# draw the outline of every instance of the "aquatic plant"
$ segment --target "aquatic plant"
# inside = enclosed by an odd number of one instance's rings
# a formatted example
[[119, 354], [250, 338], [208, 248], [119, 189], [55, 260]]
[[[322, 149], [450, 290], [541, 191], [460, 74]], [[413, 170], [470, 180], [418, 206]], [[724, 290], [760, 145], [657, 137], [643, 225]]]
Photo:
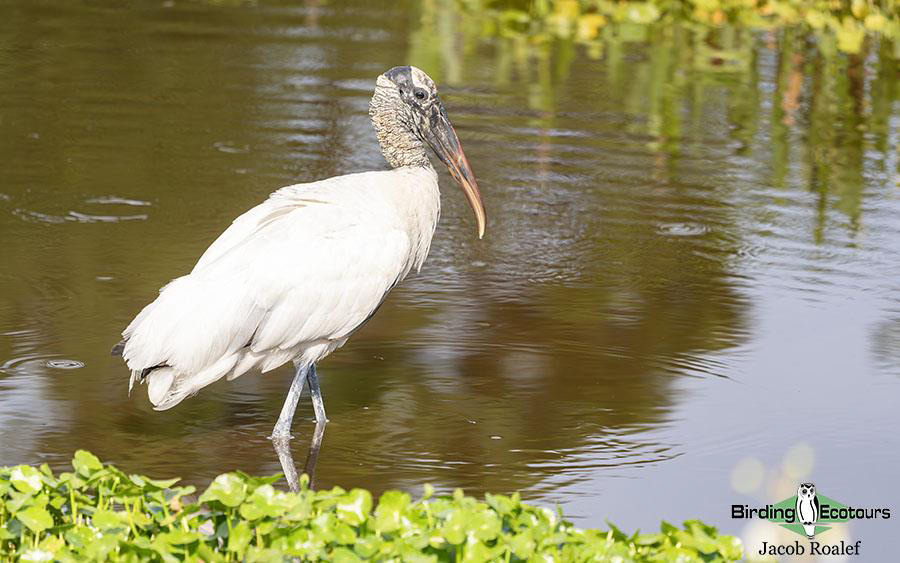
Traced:
[[825, 45], [835, 42], [839, 50], [846, 53], [859, 53], [867, 36], [883, 39], [893, 43], [895, 58], [900, 52], [900, 5], [894, 0], [633, 0], [458, 0], [468, 12], [486, 17], [485, 24], [490, 33], [502, 36], [528, 35], [535, 38], [554, 36], [592, 45], [615, 36], [636, 41], [645, 41], [653, 25], [682, 24], [701, 32], [724, 27], [754, 30], [791, 29], [809, 33]]
[[616, 557], [623, 561], [667, 560], [702, 561], [730, 561], [742, 558], [742, 545], [737, 538], [720, 534], [712, 527], [695, 520], [685, 522], [683, 529], [663, 522], [659, 533], [627, 535], [611, 524], [608, 531], [578, 529], [551, 510], [522, 503], [517, 493], [510, 496], [487, 494], [482, 502], [457, 490], [450, 496], [435, 496], [433, 488], [426, 484], [423, 497], [415, 502], [407, 492], [387, 491], [376, 504], [371, 493], [360, 488], [312, 491], [304, 474], [298, 493], [283, 492], [273, 487], [281, 476], [256, 477], [240, 472], [220, 474], [198, 498], [193, 486], [176, 486], [178, 479], [159, 480], [127, 474], [80, 449], [72, 460], [73, 471], [55, 475], [46, 464], [37, 468], [25, 465], [0, 468], [0, 559], [73, 561], [78, 560], [205, 560], [280, 561], [288, 557], [309, 560], [357, 561], [361, 560], [448, 561], [520, 560], [547, 556], [563, 560], [610, 559]]

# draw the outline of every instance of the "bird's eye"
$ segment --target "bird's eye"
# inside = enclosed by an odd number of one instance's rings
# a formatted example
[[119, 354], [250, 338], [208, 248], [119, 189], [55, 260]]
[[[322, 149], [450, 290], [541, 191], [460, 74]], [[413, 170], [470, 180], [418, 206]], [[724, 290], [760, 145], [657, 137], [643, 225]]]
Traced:
[[424, 100], [426, 98], [426, 94], [424, 90], [420, 89], [416, 89], [414, 93], [415, 97], [420, 100]]

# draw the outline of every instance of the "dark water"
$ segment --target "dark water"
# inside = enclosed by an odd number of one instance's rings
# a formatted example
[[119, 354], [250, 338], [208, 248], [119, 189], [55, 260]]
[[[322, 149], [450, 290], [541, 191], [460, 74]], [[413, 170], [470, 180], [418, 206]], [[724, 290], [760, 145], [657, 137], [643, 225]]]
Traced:
[[[613, 43], [596, 59], [578, 45], [493, 39], [442, 2], [405, 5], [367, 1], [342, 7], [286, 4], [18, 2], [0, 11], [0, 465], [45, 462], [62, 471], [76, 448], [86, 448], [128, 471], [180, 477], [202, 486], [219, 472], [238, 468], [260, 474], [281, 471], [267, 437], [289, 383], [290, 369], [216, 385], [170, 412], [153, 413], [143, 388], [129, 399], [125, 367], [108, 353], [119, 332], [166, 281], [188, 272], [205, 247], [238, 215], [282, 185], [384, 166], [365, 112], [376, 75], [395, 64], [418, 64], [434, 76], [481, 185], [489, 218], [488, 235], [478, 242], [463, 197], [444, 174], [444, 213], [425, 269], [395, 291], [373, 321], [319, 368], [330, 419], [316, 471], [319, 486], [419, 489], [422, 483], [474, 493], [521, 490], [529, 500], [560, 507], [581, 525], [602, 526], [605, 518], [632, 530], [697, 516], [748, 539], [750, 549], [778, 538], [775, 525], [730, 520], [730, 504], [781, 501], [804, 479], [847, 505], [900, 508], [896, 471], [900, 454], [900, 230], [898, 66], [877, 43], [854, 57], [824, 56], [802, 37], [744, 37], [742, 65], [710, 65], [685, 37], [655, 36], [646, 44]], [[822, 540], [862, 539], [864, 556], [889, 553], [891, 521], [861, 522], [830, 531]], [[313, 429], [311, 408], [304, 400], [296, 424], [295, 456], [301, 464]]]

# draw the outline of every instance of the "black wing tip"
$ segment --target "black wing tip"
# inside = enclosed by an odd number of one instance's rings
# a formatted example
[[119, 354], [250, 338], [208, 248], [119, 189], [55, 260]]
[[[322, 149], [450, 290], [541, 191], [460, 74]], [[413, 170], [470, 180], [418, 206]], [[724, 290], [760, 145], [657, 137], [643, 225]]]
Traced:
[[110, 352], [111, 356], [115, 356], [122, 357], [123, 353], [126, 342], [125, 338], [113, 346]]

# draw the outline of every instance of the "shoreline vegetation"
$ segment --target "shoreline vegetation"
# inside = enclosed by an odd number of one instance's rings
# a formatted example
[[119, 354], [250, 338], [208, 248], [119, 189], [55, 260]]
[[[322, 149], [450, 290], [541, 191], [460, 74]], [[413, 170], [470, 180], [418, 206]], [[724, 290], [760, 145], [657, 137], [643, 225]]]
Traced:
[[0, 468], [0, 560], [223, 561], [281, 561], [289, 557], [305, 560], [506, 561], [550, 557], [556, 560], [614, 559], [625, 561], [675, 560], [692, 561], [735, 561], [743, 556], [741, 541], [697, 520], [688, 520], [679, 528], [663, 521], [659, 532], [626, 534], [610, 523], [608, 530], [579, 529], [563, 519], [559, 512], [522, 503], [518, 495], [487, 495], [480, 501], [459, 491], [441, 497], [427, 484], [421, 499], [415, 501], [405, 492], [387, 491], [376, 502], [370, 492], [360, 489], [311, 490], [304, 474], [298, 493], [283, 492], [273, 487], [281, 476], [255, 477], [239, 472], [221, 474], [197, 497], [194, 486], [177, 486], [178, 479], [159, 480], [125, 473], [80, 449], [72, 461], [73, 471], [55, 475], [46, 464], [38, 468], [26, 465]]
[[[548, 146], [558, 142], [551, 131], [571, 126], [566, 116], [590, 106], [593, 111], [618, 111], [629, 134], [647, 137], [646, 149], [656, 155], [660, 177], [668, 177], [680, 156], [698, 141], [703, 108], [717, 99], [726, 105], [720, 118], [736, 159], [756, 159], [770, 168], [770, 183], [777, 190], [799, 185], [818, 195], [812, 235], [820, 243], [832, 209], [845, 216], [850, 230], [860, 230], [863, 220], [863, 194], [867, 176], [875, 171], [891, 179], [894, 149], [892, 118], [900, 63], [900, 1], [802, 0], [646, 0], [422, 0], [413, 18], [416, 31], [411, 34], [410, 63], [425, 68], [441, 83], [465, 86], [474, 67], [490, 66], [497, 89], [523, 97], [532, 114], [527, 119]], [[580, 96], [603, 101], [572, 105], [574, 86]], [[465, 104], [472, 95], [462, 87], [458, 95]]]
[[702, 41], [718, 42], [744, 32], [783, 32], [803, 35], [815, 42], [824, 54], [842, 53], [857, 54], [864, 50], [867, 41], [883, 43], [895, 59], [900, 58], [900, 2], [892, 0], [622, 0], [456, 0], [464, 12], [480, 18], [483, 34], [509, 38], [524, 38], [538, 43], [553, 39], [571, 40], [586, 46], [589, 54], [598, 58], [602, 55], [604, 41], [644, 42], [661, 29], [686, 28]]

